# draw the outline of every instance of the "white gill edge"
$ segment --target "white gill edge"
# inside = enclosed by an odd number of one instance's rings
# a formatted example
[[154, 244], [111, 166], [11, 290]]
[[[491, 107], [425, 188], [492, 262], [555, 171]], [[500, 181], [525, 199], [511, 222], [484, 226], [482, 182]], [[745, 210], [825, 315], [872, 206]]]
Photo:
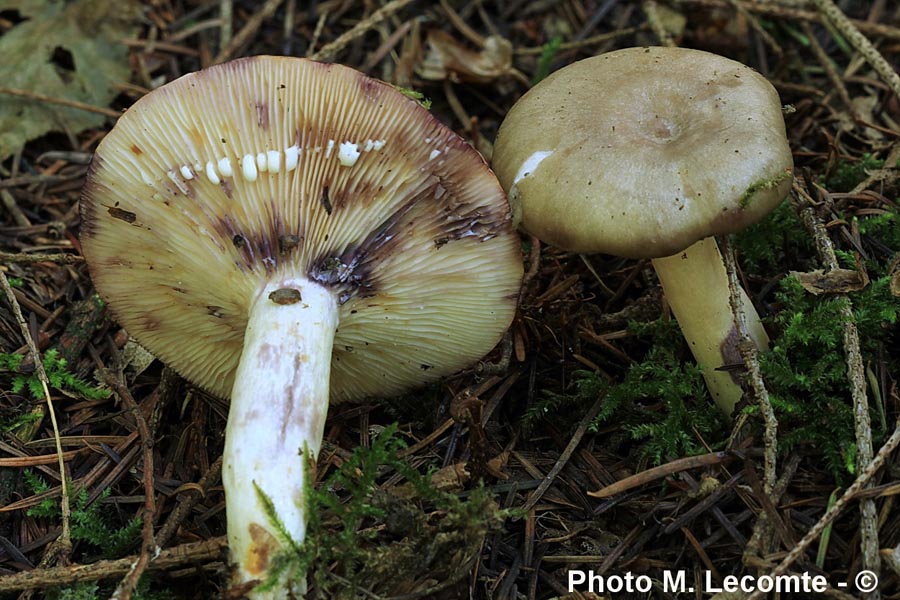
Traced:
[[[240, 164], [239, 174], [248, 182], [255, 182], [262, 172], [279, 173], [282, 169], [288, 172], [298, 168], [300, 155], [303, 150], [297, 143], [282, 150], [268, 150], [246, 154], [236, 159]], [[221, 158], [207, 161], [205, 165], [199, 162], [181, 165], [167, 172], [167, 176], [184, 192], [184, 187], [177, 175], [184, 181], [192, 180], [201, 172], [211, 183], [218, 184], [225, 178], [235, 177], [235, 170], [232, 164], [232, 157], [226, 156]], [[362, 144], [347, 141], [341, 142], [338, 146], [337, 158], [343, 167], [353, 167], [364, 152], [380, 151], [386, 144], [386, 140], [376, 140], [368, 139]], [[325, 149], [325, 159], [331, 159], [336, 144], [335, 140], [328, 140]], [[144, 171], [140, 170], [141, 179], [149, 186], [155, 185], [153, 179]], [[428, 159], [432, 160], [442, 153], [438, 150], [433, 150]], [[313, 147], [306, 151], [321, 152], [322, 147]]]

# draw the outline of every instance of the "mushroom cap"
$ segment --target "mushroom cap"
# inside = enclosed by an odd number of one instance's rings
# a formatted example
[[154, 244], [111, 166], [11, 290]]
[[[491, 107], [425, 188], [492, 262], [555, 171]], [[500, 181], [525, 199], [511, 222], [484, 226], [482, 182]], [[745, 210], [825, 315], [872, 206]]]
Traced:
[[522, 273], [520, 246], [502, 189], [478, 153], [416, 103], [392, 87], [346, 67], [292, 58], [262, 56], [237, 60], [179, 78], [138, 100], [120, 119], [96, 150], [83, 192], [81, 243], [97, 289], [121, 324], [139, 342], [188, 379], [220, 396], [229, 395], [240, 356], [250, 305], [271, 278], [300, 275], [332, 289], [339, 304], [339, 327], [333, 344], [331, 394], [333, 402], [394, 393], [456, 371], [482, 357], [499, 341], [514, 315]]
[[524, 230], [556, 246], [581, 253], [602, 252], [630, 258], [655, 258], [674, 254], [705, 237], [737, 231], [761, 219], [788, 194], [793, 166], [778, 95], [770, 83], [750, 67], [713, 54], [681, 48], [650, 47], [623, 49], [576, 62], [550, 75], [520, 98], [499, 128], [492, 165]]

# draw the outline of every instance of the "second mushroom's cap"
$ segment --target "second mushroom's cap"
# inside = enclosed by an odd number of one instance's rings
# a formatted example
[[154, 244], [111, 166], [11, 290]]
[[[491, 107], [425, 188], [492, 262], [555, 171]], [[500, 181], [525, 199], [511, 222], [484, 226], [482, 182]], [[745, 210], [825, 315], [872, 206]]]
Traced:
[[518, 101], [500, 126], [492, 164], [524, 229], [553, 245], [583, 253], [601, 252], [636, 258], [655, 258], [674, 254], [705, 237], [737, 231], [762, 218], [788, 194], [792, 163], [778, 94], [767, 80], [746, 65], [709, 53], [681, 48], [648, 47], [623, 49], [576, 62], [547, 77]]
[[334, 401], [401, 392], [411, 386], [453, 372], [480, 358], [496, 344], [513, 318], [522, 272], [519, 242], [512, 229], [503, 191], [479, 155], [456, 135], [398, 90], [345, 67], [289, 58], [257, 57], [238, 60], [182, 77], [142, 98], [122, 116], [95, 154], [82, 199], [82, 244], [97, 289], [132, 336], [185, 376], [220, 396], [229, 393], [241, 352], [249, 307], [269, 278], [291, 272], [331, 288], [340, 306], [340, 322], [333, 349], [331, 395]]

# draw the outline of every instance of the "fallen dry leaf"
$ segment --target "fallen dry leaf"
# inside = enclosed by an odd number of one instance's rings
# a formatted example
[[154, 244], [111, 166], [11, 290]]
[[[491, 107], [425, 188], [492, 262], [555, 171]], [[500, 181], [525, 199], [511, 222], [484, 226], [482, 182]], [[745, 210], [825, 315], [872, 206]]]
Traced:
[[434, 472], [431, 476], [431, 484], [438, 490], [455, 492], [464, 489], [465, 483], [470, 479], [471, 475], [466, 469], [466, 462], [462, 462], [448, 465]]
[[[0, 85], [43, 94], [54, 98], [77, 101], [100, 107], [106, 107], [117, 93], [113, 87], [114, 82], [127, 82], [131, 71], [127, 61], [127, 48], [120, 40], [134, 35], [141, 8], [137, 0], [121, 0], [111, 3], [104, 0], [77, 0], [68, 2], [60, 0], [0, 0], [0, 10], [16, 10], [24, 19], [0, 37]], [[20, 97], [0, 96], [0, 161], [13, 154], [29, 140], [53, 131], [67, 131], [74, 134], [88, 128], [101, 125], [106, 117], [90, 112]]]
[[508, 73], [512, 67], [512, 46], [509, 41], [499, 36], [490, 36], [485, 39], [484, 49], [480, 51], [471, 50], [442, 30], [432, 29], [427, 34], [425, 57], [417, 69], [417, 73], [424, 79], [438, 81], [449, 79], [456, 81], [487, 83]]
[[861, 290], [869, 284], [869, 278], [865, 271], [861, 270], [837, 269], [826, 271], [820, 269], [809, 272], [800, 272], [792, 271], [788, 274], [795, 277], [804, 289], [813, 295], [846, 293]]

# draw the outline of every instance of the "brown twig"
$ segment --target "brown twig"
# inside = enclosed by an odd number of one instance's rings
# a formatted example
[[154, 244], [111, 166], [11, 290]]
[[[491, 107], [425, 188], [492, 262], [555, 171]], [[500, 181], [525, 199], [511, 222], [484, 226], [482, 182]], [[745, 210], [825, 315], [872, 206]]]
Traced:
[[192, 486], [184, 491], [185, 495], [171, 512], [165, 523], [156, 536], [157, 544], [161, 547], [165, 547], [176, 532], [181, 523], [211, 488], [219, 482], [223, 458], [220, 456], [209, 468], [197, 484]]
[[885, 84], [889, 86], [896, 96], [900, 100], [900, 77], [895, 70], [861, 31], [840, 9], [832, 0], [809, 0], [817, 9], [864, 58], [879, 76]]
[[655, 0], [644, 0], [641, 5], [650, 27], [662, 46], [672, 47], [676, 45], [672, 35], [667, 29], [663, 20], [659, 14], [659, 7]]
[[238, 49], [239, 49], [253, 37], [266, 19], [272, 16], [284, 0], [267, 0], [260, 10], [251, 17], [244, 26], [214, 58], [211, 64], [216, 64], [224, 62], [230, 59]]
[[[790, 7], [771, 2], [748, 0], [739, 0], [740, 4], [749, 12], [775, 18], [815, 22], [820, 22], [821, 18], [817, 12]], [[883, 24], [851, 19], [847, 20], [862, 33], [893, 40], [900, 40], [900, 28]], [[677, 5], [700, 6], [712, 8], [727, 8], [731, 6], [730, 0], [675, 0]]]
[[14, 196], [6, 189], [0, 188], [0, 200], [6, 210], [13, 218], [13, 220], [18, 227], [31, 227], [31, 223], [19, 207]]
[[858, 112], [853, 104], [848, 91], [843, 81], [837, 72], [832, 61], [829, 58], [814, 34], [811, 27], [806, 21], [801, 24], [803, 33], [809, 40], [810, 47], [824, 71], [834, 89], [837, 93], [845, 107], [855, 121], [859, 119]]
[[[747, 374], [747, 378], [763, 419], [764, 427], [764, 476], [762, 488], [762, 497], [757, 499], [765, 506], [771, 507], [775, 504], [774, 493], [777, 475], [778, 422], [763, 379], [758, 358], [759, 350], [750, 337], [742, 297], [733, 248], [727, 236], [723, 236], [719, 239], [727, 275], [730, 294], [729, 299], [739, 339], [738, 346]], [[767, 534], [771, 531], [772, 520], [778, 518], [777, 512], [773, 509], [761, 512], [754, 530], [754, 537], [758, 533], [757, 540], [761, 543], [769, 538]]]
[[738, 346], [747, 372], [747, 376], [756, 401], [763, 416], [765, 428], [764, 433], [764, 490], [766, 495], [771, 498], [777, 475], [777, 434], [778, 424], [760, 368], [758, 357], [759, 350], [750, 337], [741, 294], [741, 285], [739, 281], [732, 245], [725, 235], [719, 239], [729, 284], [730, 302], [739, 338]]
[[12, 88], [0, 87], [0, 94], [20, 97], [45, 103], [58, 105], [103, 115], [109, 117], [116, 119], [120, 117], [122, 113], [119, 111], [103, 107], [99, 107], [78, 101], [61, 98], [57, 98], [27, 90]]
[[686, 457], [674, 460], [662, 465], [635, 474], [618, 481], [613, 484], [592, 492], [588, 492], [587, 495], [598, 498], [606, 498], [632, 489], [685, 470], [721, 464], [729, 459], [729, 454], [725, 452], [717, 452], [703, 455]]
[[23, 264], [26, 263], [51, 262], [62, 264], [76, 264], [81, 263], [85, 260], [83, 256], [70, 254], [20, 253], [15, 253], [0, 251], [0, 262], [8, 264], [17, 263]]
[[309, 56], [310, 60], [325, 61], [329, 60], [338, 52], [352, 41], [363, 35], [380, 22], [404, 8], [416, 0], [392, 0], [363, 20], [331, 42], [322, 47], [320, 50]]
[[[631, 36], [639, 32], [649, 28], [649, 24], [645, 23], [640, 26], [620, 29], [606, 33], [597, 35], [577, 41], [568, 42], [564, 42], [559, 45], [558, 51], [561, 52], [569, 50], [584, 48], [604, 43], [609, 41]], [[542, 54], [545, 50], [544, 46], [538, 46], [536, 47], [527, 47], [515, 49], [513, 53], [518, 56], [537, 55]]]
[[61, 500], [60, 505], [62, 524], [62, 532], [55, 544], [56, 548], [49, 552], [47, 556], [59, 556], [63, 562], [67, 562], [71, 547], [71, 532], [70, 528], [71, 514], [69, 500], [69, 491], [64, 458], [54, 404], [49, 391], [49, 382], [40, 353], [31, 334], [14, 293], [3, 271], [0, 269], [0, 285], [5, 293], [33, 361], [37, 375], [41, 383], [45, 400], [51, 420], [56, 446], [56, 450], [61, 481]]
[[[870, 481], [874, 475], [883, 465], [900, 442], [900, 421], [898, 421], [892, 434], [878, 452], [853, 483], [835, 503], [788, 553], [770, 574], [773, 578], [786, 573], [791, 566], [821, 534], [824, 529], [831, 523]], [[757, 589], [744, 600], [759, 600], [764, 593]]]
[[84, 171], [80, 169], [80, 172], [72, 174], [62, 175], [34, 174], [36, 175], [21, 175], [5, 179], [0, 179], [0, 188], [8, 188], [36, 184], [45, 184], [50, 185], [79, 179], [84, 176]]
[[[103, 560], [90, 564], [36, 569], [10, 575], [0, 576], [0, 592], [33, 589], [44, 589], [54, 586], [64, 586], [85, 581], [97, 581], [126, 575], [133, 567], [137, 557], [133, 556], [114, 560]], [[225, 535], [204, 541], [186, 544], [162, 551], [149, 567], [153, 571], [220, 560], [227, 547], [227, 541]]]
[[541, 498], [553, 482], [578, 446], [591, 423], [599, 413], [605, 398], [605, 393], [601, 393], [592, 406], [581, 420], [573, 433], [572, 437], [555, 463], [536, 489], [531, 493], [521, 508], [525, 512], [531, 510]]
[[228, 47], [231, 43], [233, 32], [233, 0], [219, 0], [219, 7], [220, 32], [219, 41], [219, 47], [220, 51]]
[[[838, 297], [840, 314], [843, 322], [843, 343], [851, 394], [853, 400], [855, 429], [858, 450], [857, 461], [860, 466], [865, 466], [872, 460], [873, 450], [865, 372], [862, 360], [858, 333], [850, 299], [845, 294]], [[823, 224], [816, 217], [812, 207], [815, 203], [801, 184], [795, 180], [793, 187], [793, 202], [799, 207], [799, 214], [802, 222], [815, 239], [819, 257], [827, 271], [836, 270], [839, 266], [833, 245]], [[860, 532], [863, 568], [878, 572], [880, 565], [878, 534], [878, 519], [876, 506], [873, 499], [860, 500]], [[874, 598], [878, 594], [874, 592], [869, 597]]]
[[728, 0], [729, 5], [740, 15], [744, 17], [754, 31], [767, 46], [779, 57], [783, 56], [784, 52], [780, 45], [770, 33], [762, 26], [757, 18], [751, 14], [743, 4], [737, 0]]
[[153, 437], [144, 414], [125, 385], [109, 371], [103, 370], [102, 375], [104, 382], [113, 389], [134, 419], [140, 439], [143, 458], [143, 471], [144, 497], [141, 550], [134, 566], [120, 582], [112, 596], [112, 600], [130, 600], [141, 577], [159, 548], [154, 538], [154, 524], [156, 509], [154, 484], [153, 451]]

